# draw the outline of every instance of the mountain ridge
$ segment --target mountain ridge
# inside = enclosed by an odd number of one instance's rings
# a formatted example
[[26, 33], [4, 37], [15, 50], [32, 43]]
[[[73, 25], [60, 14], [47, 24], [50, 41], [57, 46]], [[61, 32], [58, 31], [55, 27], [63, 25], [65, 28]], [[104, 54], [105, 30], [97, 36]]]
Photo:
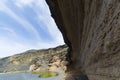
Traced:
[[[48, 65], [50, 61], [48, 61], [53, 59], [51, 58], [55, 55], [61, 55], [60, 57], [60, 59], [63, 54], [65, 59], [65, 55], [67, 54], [67, 49], [68, 49], [67, 45], [62, 45], [54, 48], [44, 49], [36, 50], [32, 51], [34, 50], [29, 50], [22, 53], [16, 54], [15, 55], [3, 58], [0, 59], [0, 66], [1, 64], [0, 68], [0, 72], [2, 72], [0, 73], [7, 72], [22, 71], [29, 70], [31, 65], [33, 65], [33, 64], [34, 61], [35, 63], [36, 59], [40, 59], [39, 60], [38, 62], [34, 64], [34, 66], [35, 64], [37, 67], [36, 69], [40, 67], [41, 66], [38, 66], [37, 65], [42, 65], [43, 63], [40, 62], [44, 60], [45, 60], [46, 63], [47, 61], [46, 65]], [[37, 64], [38, 63], [40, 64]]]

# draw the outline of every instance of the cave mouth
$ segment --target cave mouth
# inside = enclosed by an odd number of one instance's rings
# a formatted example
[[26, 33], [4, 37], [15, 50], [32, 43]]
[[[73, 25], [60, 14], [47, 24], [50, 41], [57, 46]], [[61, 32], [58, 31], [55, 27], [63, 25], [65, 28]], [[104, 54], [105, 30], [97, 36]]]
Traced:
[[[5, 51], [2, 52], [0, 50], [0, 53], [4, 53], [2, 54], [0, 54], [0, 56], [4, 57], [6, 57], [1, 59], [0, 64], [4, 64], [0, 66], [1, 67], [3, 68], [2, 71], [0, 68], [0, 73], [1, 72], [5, 72], [14, 71], [20, 69], [21, 71], [24, 67], [25, 70], [28, 69], [31, 71], [35, 70], [39, 70], [38, 67], [42, 65], [39, 64], [38, 66], [38, 63], [43, 63], [42, 67], [47, 68], [45, 64], [47, 64], [48, 63], [51, 61], [55, 63], [50, 65], [51, 67], [51, 65], [63, 63], [64, 64], [59, 66], [62, 66], [65, 70], [64, 65], [68, 65], [67, 64], [64, 52], [65, 53], [67, 54], [67, 49], [65, 44], [61, 33], [56, 25], [55, 21], [54, 20], [51, 16], [51, 14], [47, 4], [46, 4], [45, 0], [10, 0], [12, 1], [7, 0], [5, 1], [1, 1], [0, 4], [0, 27], [0, 32], [4, 32], [2, 33], [0, 33], [0, 40], [0, 44], [3, 45], [1, 49]], [[50, 55], [43, 56], [42, 52], [43, 53], [50, 53]], [[37, 54], [41, 52], [42, 56], [42, 58]], [[7, 67], [6, 64], [7, 64], [11, 67]], [[5, 62], [1, 62], [4, 60], [5, 60]], [[46, 60], [44, 64], [44, 62], [43, 60]], [[41, 62], [36, 62], [38, 61], [43, 61]], [[61, 53], [62, 54], [57, 54], [57, 53]], [[6, 49], [7, 50], [9, 51], [6, 52]], [[5, 66], [6, 69], [5, 70], [4, 67]], [[13, 69], [13, 65], [15, 68]], [[47, 61], [47, 60], [50, 60], [50, 61]], [[54, 67], [51, 68], [54, 69]], [[30, 63], [28, 62], [31, 61]]]
[[[50, 9], [49, 11], [48, 5], [47, 5], [45, 0], [10, 0], [12, 1], [7, 0], [5, 1], [1, 1], [0, 4], [0, 18], [1, 16], [0, 23], [0, 32], [3, 32], [1, 33], [0, 34], [0, 44], [4, 46], [2, 46], [0, 47], [2, 51], [0, 51], [0, 52], [4, 54], [1, 54], [0, 57], [3, 56], [5, 56], [4, 57], [12, 55], [15, 53], [19, 53], [23, 52], [27, 50], [30, 50], [27, 52], [34, 52], [34, 49], [43, 49], [48, 48], [55, 47], [59, 45], [63, 45], [64, 43], [63, 37], [62, 36], [63, 32], [62, 31], [62, 35], [60, 31], [59, 32], [60, 26], [58, 30], [58, 28], [54, 20], [51, 16]], [[67, 56], [69, 63], [70, 57], [70, 53], [68, 53]], [[67, 45], [71, 48], [71, 43], [68, 41]], [[66, 38], [64, 37], [64, 39], [68, 39]], [[78, 79], [77, 76], [76, 79]], [[8, 50], [7, 52], [5, 51]], [[17, 64], [19, 63], [14, 63]], [[71, 65], [70, 63], [69, 65]], [[5, 55], [6, 54], [8, 55]]]
[[1, 1], [0, 4], [0, 40], [0, 45], [4, 45], [0, 47], [1, 51], [0, 49], [0, 57], [5, 57], [10, 56], [17, 53], [21, 53], [26, 51], [29, 50], [43, 49], [52, 48], [56, 47], [60, 45], [64, 45], [65, 44], [61, 33], [56, 25], [55, 21], [54, 20], [51, 16], [50, 9], [49, 11], [48, 5], [47, 5], [45, 0], [24, 0], [10, 0], [12, 1], [7, 0], [5, 1]]

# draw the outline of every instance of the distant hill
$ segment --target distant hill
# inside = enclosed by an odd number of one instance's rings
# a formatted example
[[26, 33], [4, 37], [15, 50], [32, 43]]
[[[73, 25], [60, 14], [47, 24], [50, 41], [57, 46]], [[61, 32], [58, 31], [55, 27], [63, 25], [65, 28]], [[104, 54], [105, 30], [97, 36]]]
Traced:
[[[67, 53], [67, 49], [69, 48], [65, 45], [61, 45], [63, 46], [59, 46], [55, 48], [44, 49], [40, 50], [29, 50], [23, 53], [14, 55], [9, 57], [1, 58], [0, 61], [0, 70], [1, 74], [3, 72], [8, 72], [21, 71], [33, 69], [35, 69], [35, 67], [36, 65], [36, 70], [39, 66], [40, 67], [44, 65], [47, 65], [48, 66], [52, 63], [56, 61], [55, 58], [53, 61], [53, 57], [57, 57], [62, 59], [64, 60], [66, 59], [65, 56]], [[33, 68], [29, 68], [33, 65], [34, 65], [34, 66]]]

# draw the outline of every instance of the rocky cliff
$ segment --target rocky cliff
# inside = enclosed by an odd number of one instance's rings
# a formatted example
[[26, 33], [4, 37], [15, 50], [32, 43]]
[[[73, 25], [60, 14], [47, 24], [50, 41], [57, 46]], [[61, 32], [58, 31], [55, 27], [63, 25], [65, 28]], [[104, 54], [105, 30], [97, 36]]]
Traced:
[[34, 71], [38, 71], [58, 69], [62, 70], [66, 70], [66, 65], [68, 64], [66, 60], [66, 56], [68, 48], [66, 45], [61, 45], [63, 46], [59, 46], [55, 48], [46, 49], [42, 50], [30, 50], [23, 53], [14, 55], [9, 57], [3, 58], [0, 59], [0, 73], [7, 72], [23, 71], [29, 71], [27, 70]]
[[[71, 75], [74, 78], [71, 80], [83, 80], [88, 80], [87, 77], [88, 75], [89, 80], [120, 80], [120, 0], [46, 0], [46, 1], [48, 4], [52, 14], [52, 16], [62, 33], [65, 41], [68, 46], [70, 47], [69, 59], [71, 63], [68, 67], [68, 70]], [[82, 76], [80, 75], [86, 75], [86, 79]]]

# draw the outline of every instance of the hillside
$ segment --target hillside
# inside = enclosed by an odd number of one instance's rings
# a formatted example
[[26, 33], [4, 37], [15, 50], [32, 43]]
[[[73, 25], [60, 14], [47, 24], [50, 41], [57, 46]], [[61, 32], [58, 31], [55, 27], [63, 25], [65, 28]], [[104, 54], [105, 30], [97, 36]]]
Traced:
[[[68, 47], [65, 45], [61, 45], [63, 46], [59, 46], [55, 48], [54, 48], [39, 50], [30, 50], [23, 53], [17, 54], [9, 57], [3, 58], [0, 59], [0, 70], [1, 74], [3, 72], [9, 72], [20, 71], [24, 71], [28, 70], [32, 71], [34, 70], [38, 70], [42, 69], [43, 71], [43, 68], [47, 69], [51, 67], [51, 68], [55, 68], [57, 65], [57, 67], [60, 66], [61, 62], [62, 64], [65, 63], [66, 59], [65, 55], [66, 55]], [[60, 62], [59, 63], [59, 64], [56, 63]]]

